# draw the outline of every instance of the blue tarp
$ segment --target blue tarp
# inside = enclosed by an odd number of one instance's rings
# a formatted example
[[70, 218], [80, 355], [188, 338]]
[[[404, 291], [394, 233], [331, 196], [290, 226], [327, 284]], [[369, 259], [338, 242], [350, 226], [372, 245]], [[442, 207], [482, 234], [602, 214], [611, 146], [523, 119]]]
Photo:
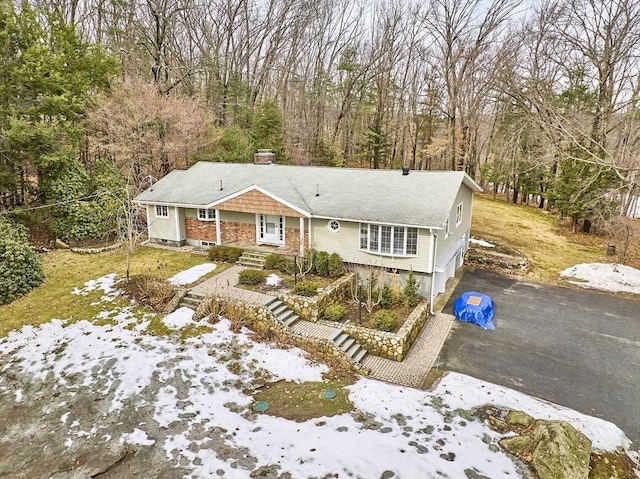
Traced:
[[454, 312], [455, 316], [459, 321], [466, 322], [470, 322], [489, 330], [495, 330], [495, 326], [492, 321], [494, 310], [493, 300], [488, 295], [473, 291], [469, 291], [462, 294], [454, 303]]

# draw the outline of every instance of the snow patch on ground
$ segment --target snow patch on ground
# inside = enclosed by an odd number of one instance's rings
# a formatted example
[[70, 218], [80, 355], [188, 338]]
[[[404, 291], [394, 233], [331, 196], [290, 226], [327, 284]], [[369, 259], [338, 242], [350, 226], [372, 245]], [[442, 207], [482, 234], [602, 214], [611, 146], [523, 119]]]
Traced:
[[193, 317], [194, 311], [187, 307], [180, 307], [173, 312], [166, 316], [162, 319], [163, 323], [168, 327], [172, 329], [179, 329], [191, 324], [195, 324]]
[[575, 265], [560, 272], [560, 277], [565, 278], [574, 278], [579, 281], [568, 281], [572, 284], [586, 288], [615, 292], [623, 292], [635, 294], [640, 294], [640, 270], [632, 267], [613, 263], [584, 263]]
[[477, 245], [483, 247], [491, 248], [495, 247], [495, 245], [486, 241], [479, 239], [473, 238], [469, 238], [469, 243]]
[[120, 440], [121, 443], [125, 443], [144, 446], [149, 446], [154, 444], [155, 440], [148, 438], [147, 433], [140, 429], [136, 428], [132, 433], [123, 435]]
[[97, 290], [102, 290], [105, 295], [112, 295], [115, 291], [115, 281], [116, 273], [111, 273], [96, 279], [85, 282], [83, 288], [76, 287], [70, 292], [75, 295], [87, 296], [89, 292]]
[[266, 278], [266, 285], [271, 286], [277, 286], [281, 283], [282, 279], [281, 277], [276, 274], [269, 274]]
[[179, 286], [187, 285], [192, 283], [201, 277], [216, 269], [217, 265], [213, 263], [203, 263], [203, 264], [195, 266], [184, 271], [178, 273], [167, 280], [170, 284], [174, 285]]
[[[175, 335], [159, 337], [148, 334], [129, 308], [116, 308], [107, 315], [113, 322], [96, 324], [91, 321], [66, 322], [56, 319], [37, 327], [27, 326], [0, 339], [0, 399], [11, 401], [6, 373], [31, 386], [23, 391], [23, 401], [39, 400], [39, 386], [52, 388], [51, 409], [64, 410], [66, 401], [86, 393], [107, 401], [106, 414], [114, 418], [129, 414], [132, 406], [143, 419], [117, 433], [103, 420], [78, 422], [76, 418], [68, 428], [60, 430], [60, 443], [69, 448], [92, 441], [88, 447], [101, 447], [113, 437], [119, 442], [145, 447], [160, 447], [168, 459], [188, 470], [184, 478], [215, 477], [223, 471], [226, 478], [245, 478], [259, 466], [275, 465], [293, 477], [381, 477], [389, 470], [397, 477], [469, 477], [469, 472], [494, 479], [520, 477], [518, 466], [496, 445], [500, 435], [466, 413], [472, 408], [488, 404], [524, 410], [537, 418], [565, 419], [589, 436], [596, 448], [611, 450], [629, 447], [630, 442], [615, 425], [505, 388], [453, 373], [446, 374], [433, 391], [419, 391], [360, 377], [350, 388], [349, 398], [358, 409], [353, 413], [298, 422], [251, 412], [253, 385], [265, 381], [321, 381], [327, 366], [308, 361], [304, 352], [297, 348], [280, 349], [269, 344], [254, 342], [245, 328], [235, 333], [225, 318], [211, 326], [211, 332], [184, 340]], [[173, 330], [193, 322], [191, 309], [182, 308], [163, 319]], [[84, 288], [111, 287], [105, 276]], [[69, 412], [55, 417], [55, 421], [68, 422]]]

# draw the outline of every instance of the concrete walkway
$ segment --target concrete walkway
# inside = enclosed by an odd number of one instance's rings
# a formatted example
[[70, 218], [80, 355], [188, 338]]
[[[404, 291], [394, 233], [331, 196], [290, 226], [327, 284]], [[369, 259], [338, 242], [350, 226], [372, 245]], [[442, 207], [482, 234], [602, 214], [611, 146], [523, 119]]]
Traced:
[[228, 269], [202, 282], [190, 289], [191, 292], [205, 296], [210, 296], [216, 294], [231, 297], [245, 302], [250, 304], [261, 305], [265, 305], [275, 298], [274, 297], [260, 293], [236, 287], [239, 281], [239, 273], [247, 267], [235, 265]]
[[[449, 333], [454, 320], [454, 316], [440, 312], [430, 317], [428, 321], [416, 339], [404, 361], [400, 362], [379, 357], [369, 354], [362, 360], [362, 365], [371, 370], [371, 377], [395, 384], [417, 388], [425, 388], [428, 375]], [[256, 305], [266, 305], [275, 297], [237, 287], [239, 274], [245, 267], [235, 265], [191, 288], [192, 293], [208, 296], [215, 294], [221, 294]], [[304, 320], [299, 320], [291, 327], [292, 331], [323, 339], [327, 339], [336, 328]], [[450, 295], [458, 281], [448, 284], [447, 291]]]

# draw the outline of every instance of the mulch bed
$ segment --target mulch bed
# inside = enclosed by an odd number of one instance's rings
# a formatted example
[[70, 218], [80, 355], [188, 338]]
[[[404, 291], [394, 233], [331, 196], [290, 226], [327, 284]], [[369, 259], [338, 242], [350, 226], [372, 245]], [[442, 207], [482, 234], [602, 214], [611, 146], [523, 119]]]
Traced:
[[[362, 311], [362, 318], [359, 322], [358, 309], [358, 304], [354, 301], [348, 301], [347, 303], [343, 304], [347, 309], [346, 313], [341, 322], [346, 322], [348, 321], [354, 324], [372, 329], [375, 329], [372, 322], [374, 313], [382, 309], [378, 306], [375, 306], [370, 315], [363, 304]], [[401, 304], [388, 309], [390, 311], [396, 313], [398, 320], [397, 327], [391, 332], [397, 332], [408, 318], [415, 308], [405, 306]]]

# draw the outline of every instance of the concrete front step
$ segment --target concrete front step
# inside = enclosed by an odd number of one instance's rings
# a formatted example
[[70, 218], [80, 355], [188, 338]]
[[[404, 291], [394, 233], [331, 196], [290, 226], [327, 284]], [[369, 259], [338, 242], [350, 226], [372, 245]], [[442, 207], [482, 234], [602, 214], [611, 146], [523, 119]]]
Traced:
[[260, 261], [248, 258], [243, 258], [241, 257], [236, 264], [247, 267], [251, 268], [260, 269], [264, 269], [265, 262], [264, 261], [260, 262]]
[[244, 251], [242, 255], [238, 260], [237, 264], [248, 267], [260, 269], [264, 269], [265, 259], [268, 254], [263, 252], [249, 251]]

